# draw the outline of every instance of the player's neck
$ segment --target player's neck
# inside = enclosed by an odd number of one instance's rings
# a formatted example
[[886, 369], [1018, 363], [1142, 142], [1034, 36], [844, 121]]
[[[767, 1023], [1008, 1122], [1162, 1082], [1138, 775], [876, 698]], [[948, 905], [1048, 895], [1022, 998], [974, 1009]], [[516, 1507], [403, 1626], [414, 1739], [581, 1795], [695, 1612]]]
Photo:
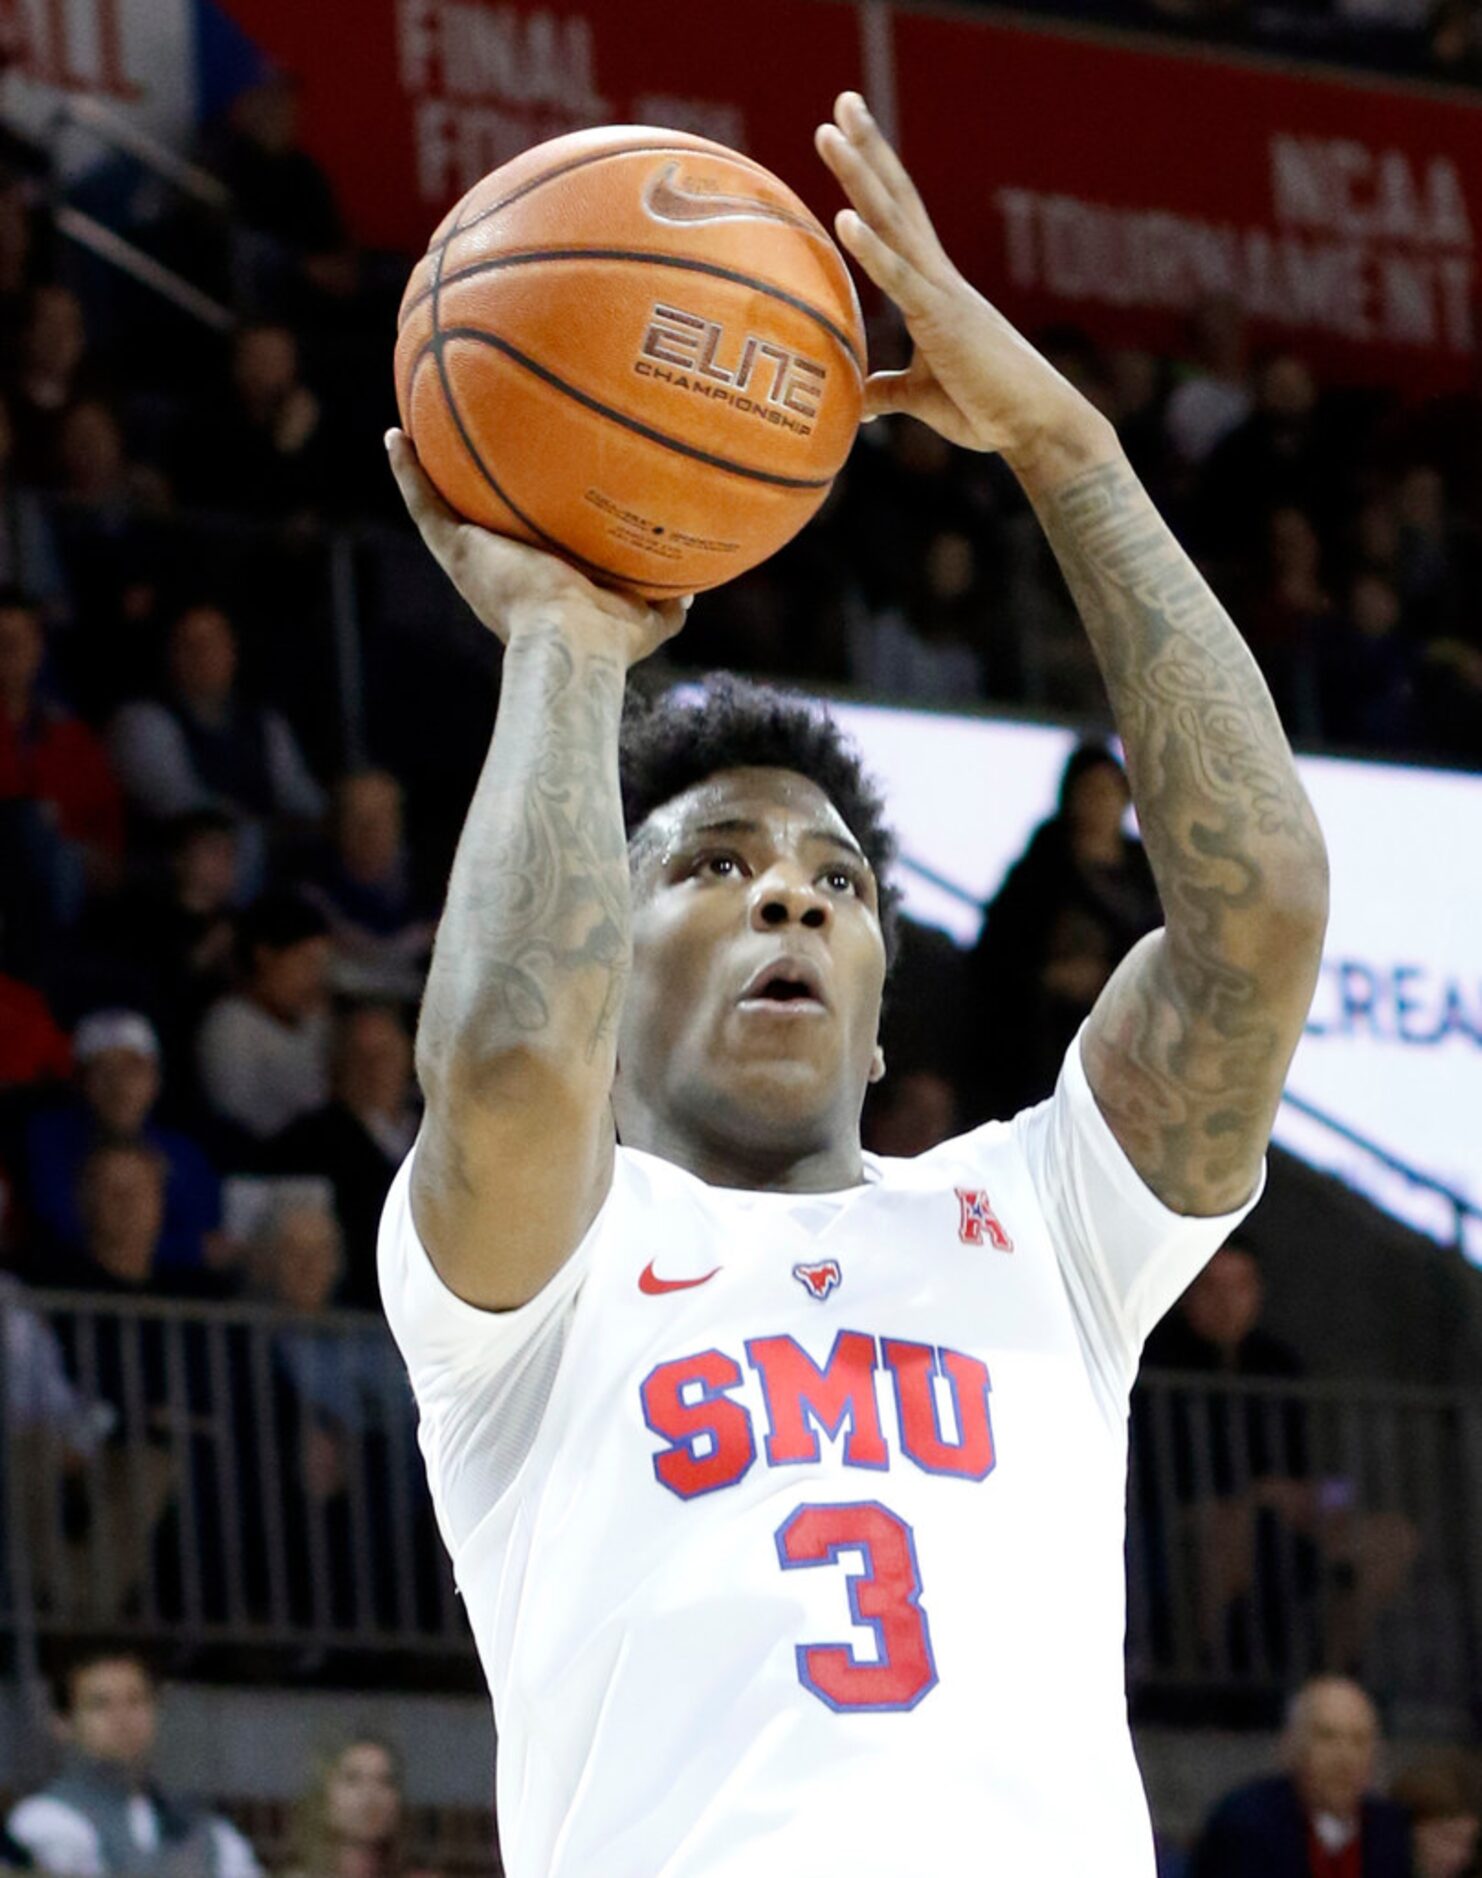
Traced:
[[680, 1126], [637, 1105], [622, 1104], [616, 1113], [621, 1144], [655, 1155], [683, 1168], [708, 1185], [717, 1187], [802, 1194], [841, 1191], [864, 1183], [863, 1159], [857, 1132], [806, 1150], [717, 1138], [711, 1133], [689, 1126]]

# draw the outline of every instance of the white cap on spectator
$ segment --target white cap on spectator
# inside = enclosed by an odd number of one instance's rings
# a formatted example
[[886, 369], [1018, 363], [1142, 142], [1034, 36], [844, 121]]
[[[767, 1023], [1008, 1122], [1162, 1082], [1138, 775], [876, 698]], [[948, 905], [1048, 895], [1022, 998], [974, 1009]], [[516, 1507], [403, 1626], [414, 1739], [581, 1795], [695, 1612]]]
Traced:
[[125, 1009], [109, 1009], [91, 1013], [78, 1024], [73, 1037], [74, 1059], [81, 1064], [106, 1051], [120, 1049], [129, 1050], [156, 1060], [161, 1056], [159, 1040], [153, 1025], [143, 1014]]

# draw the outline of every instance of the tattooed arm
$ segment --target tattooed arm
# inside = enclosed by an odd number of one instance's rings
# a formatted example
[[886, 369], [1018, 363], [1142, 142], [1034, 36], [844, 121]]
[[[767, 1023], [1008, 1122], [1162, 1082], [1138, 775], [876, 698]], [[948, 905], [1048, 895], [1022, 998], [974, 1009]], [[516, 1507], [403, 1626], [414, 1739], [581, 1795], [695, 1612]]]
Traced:
[[816, 146], [852, 203], [835, 221], [839, 237], [868, 275], [900, 308], [916, 350], [906, 371], [874, 374], [866, 386], [867, 413], [908, 412], [963, 447], [1001, 452], [1024, 484], [1065, 572], [1104, 674], [1127, 751], [1134, 801], [1165, 911], [1166, 929], [1138, 946], [1114, 975], [1093, 1013], [1083, 1052], [1090, 1084], [1109, 1123], [1144, 1180], [1174, 1211], [1210, 1215], [1232, 1209], [1249, 1196], [1316, 979], [1326, 914], [1325, 849], [1266, 688], [1241, 638], [1140, 487], [1109, 424], [959, 272], [944, 251], [911, 179], [856, 93], [841, 94]]
[[1266, 686], [1236, 628], [1158, 514], [1102, 419], [1068, 416], [1013, 462], [1067, 579], [1102, 670], [1126, 750], [1134, 804], [1165, 912], [1165, 929], [1143, 940], [1120, 966], [1095, 1006], [1082, 1053], [1091, 1087], [1116, 1136], [1147, 1184], [1176, 1212], [1207, 1215], [1231, 1210], [1250, 1195], [1316, 981], [1326, 917], [1327, 873], [1324, 844]]
[[460, 522], [438, 501], [405, 438], [392, 439], [392, 468], [428, 545], [480, 618], [507, 643], [494, 735], [456, 854], [418, 1026], [416, 1066], [428, 1105], [412, 1168], [412, 1206], [419, 1233], [446, 1284], [471, 1303], [509, 1309], [534, 1297], [578, 1244], [610, 1186], [615, 1142], [609, 1104], [618, 1020], [630, 959], [628, 864], [618, 778], [618, 733], [627, 668], [676, 630], [684, 615], [677, 602], [658, 609], [598, 589], [553, 558]]

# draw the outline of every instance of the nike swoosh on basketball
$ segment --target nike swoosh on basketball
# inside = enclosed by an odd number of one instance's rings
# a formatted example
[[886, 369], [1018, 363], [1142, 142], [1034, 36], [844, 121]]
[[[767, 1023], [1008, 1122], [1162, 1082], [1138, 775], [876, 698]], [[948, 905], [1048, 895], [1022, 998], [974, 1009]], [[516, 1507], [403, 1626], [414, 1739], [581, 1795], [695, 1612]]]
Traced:
[[691, 192], [675, 185], [673, 180], [681, 167], [677, 162], [669, 162], [651, 178], [644, 191], [644, 207], [658, 220], [683, 225], [731, 219], [758, 219], [787, 224], [815, 234], [819, 232], [812, 218], [795, 213], [784, 206], [754, 197], [707, 192]]
[[721, 1268], [717, 1267], [700, 1277], [680, 1280], [664, 1280], [655, 1275], [652, 1260], [641, 1273], [638, 1282], [640, 1291], [647, 1295], [657, 1295], [689, 1288], [703, 1284], [716, 1275]]

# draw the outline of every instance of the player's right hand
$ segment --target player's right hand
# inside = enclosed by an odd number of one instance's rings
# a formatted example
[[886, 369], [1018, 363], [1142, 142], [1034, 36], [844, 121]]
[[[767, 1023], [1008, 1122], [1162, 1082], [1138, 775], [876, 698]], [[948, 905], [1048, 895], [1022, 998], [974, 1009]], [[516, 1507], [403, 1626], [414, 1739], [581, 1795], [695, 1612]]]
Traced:
[[409, 436], [395, 428], [385, 436], [391, 467], [407, 507], [428, 548], [477, 617], [505, 644], [526, 625], [557, 618], [574, 632], [596, 635], [604, 647], [618, 651], [629, 668], [647, 657], [681, 629], [692, 597], [651, 604], [633, 595], [600, 587], [556, 556], [485, 529], [461, 518], [445, 503], [421, 467]]

